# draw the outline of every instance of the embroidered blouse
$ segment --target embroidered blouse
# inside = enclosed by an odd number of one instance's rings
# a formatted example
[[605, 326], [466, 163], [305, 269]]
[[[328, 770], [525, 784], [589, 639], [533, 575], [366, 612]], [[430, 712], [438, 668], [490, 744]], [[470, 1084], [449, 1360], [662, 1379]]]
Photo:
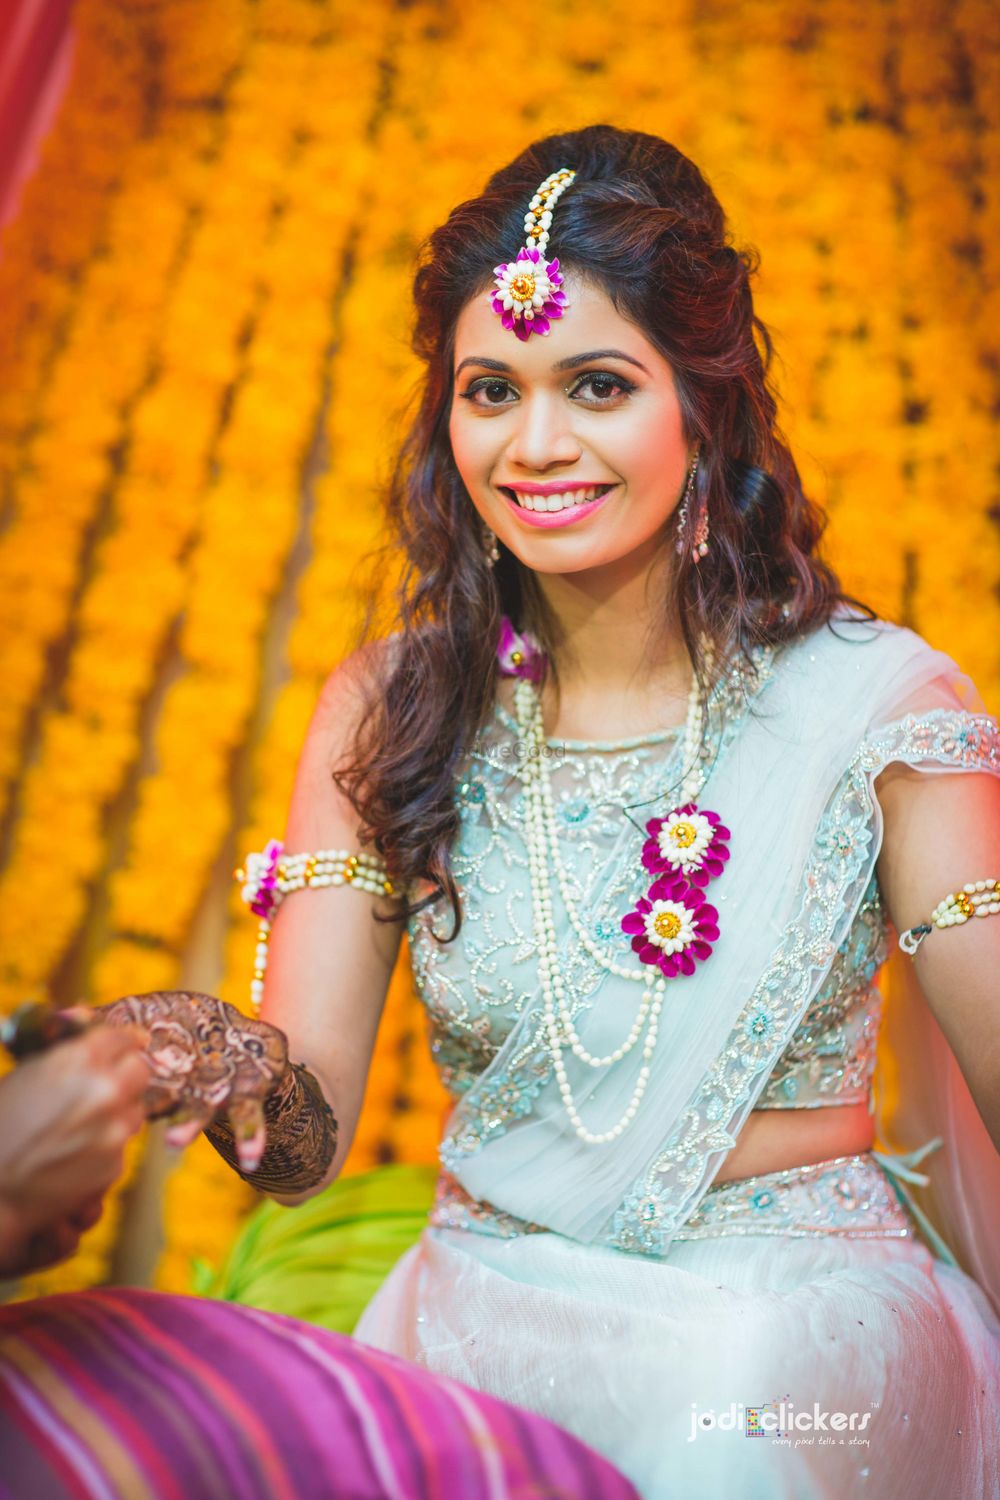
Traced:
[[[487, 1065], [538, 988], [517, 727], [512, 715], [499, 703], [457, 769], [454, 791], [461, 821], [451, 863], [463, 900], [463, 928], [453, 944], [437, 941], [451, 931], [451, 912], [439, 902], [410, 918], [408, 934], [415, 985], [428, 1014], [432, 1052], [445, 1087], [457, 1098]], [[629, 865], [642, 877], [639, 857], [646, 821], [672, 804], [664, 783], [664, 767], [682, 732], [680, 726], [616, 742], [549, 739], [550, 769], [562, 857], [582, 915], [610, 954], [625, 962], [631, 954], [631, 941], [619, 921], [627, 910]], [[774, 1110], [869, 1102], [882, 1000], [875, 978], [888, 952], [888, 928], [874, 872], [859, 910], [826, 978], [771, 1072], [755, 1107]], [[724, 876], [712, 894], [725, 914]], [[609, 878], [624, 863], [626, 884]]]

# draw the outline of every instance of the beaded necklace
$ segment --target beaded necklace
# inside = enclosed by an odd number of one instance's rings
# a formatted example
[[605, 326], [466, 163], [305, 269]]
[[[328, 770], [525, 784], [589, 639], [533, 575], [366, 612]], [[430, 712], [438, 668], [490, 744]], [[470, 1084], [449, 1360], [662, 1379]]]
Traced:
[[[708, 777], [699, 757], [704, 718], [697, 680], [693, 678], [689, 692], [683, 742], [684, 771], [678, 808], [647, 823], [641, 862], [654, 877], [648, 891], [621, 923], [642, 963], [640, 968], [616, 962], [597, 946], [575, 908], [558, 845], [540, 697], [537, 688], [540, 653], [529, 634], [518, 635], [504, 617], [500, 658], [501, 672], [518, 677], [514, 697], [519, 736], [524, 747], [522, 764], [526, 790], [526, 832], [543, 1003], [544, 1038], [563, 1103], [576, 1135], [586, 1144], [602, 1144], [618, 1138], [635, 1118], [649, 1078], [668, 978], [694, 973], [696, 964], [708, 958], [719, 935], [717, 909], [705, 902], [702, 887], [721, 872], [728, 855], [729, 832], [716, 814], [699, 808], [695, 801]], [[626, 1040], [603, 1057], [588, 1051], [574, 1025], [557, 956], [552, 911], [550, 860], [572, 928], [589, 956], [601, 967], [626, 980], [644, 985], [641, 1003]], [[642, 1043], [642, 1062], [632, 1097], [620, 1120], [608, 1130], [593, 1133], [584, 1125], [572, 1093], [562, 1052], [567, 1046], [580, 1061], [592, 1068], [611, 1067]], [[650, 981], [648, 967], [658, 970]]]

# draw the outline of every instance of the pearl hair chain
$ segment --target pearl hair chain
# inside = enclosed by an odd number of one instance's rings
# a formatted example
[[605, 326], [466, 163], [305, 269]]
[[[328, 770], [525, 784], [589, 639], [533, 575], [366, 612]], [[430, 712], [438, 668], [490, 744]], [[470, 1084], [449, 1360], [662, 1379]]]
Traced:
[[[559, 850], [540, 699], [531, 680], [520, 678], [515, 688], [515, 705], [520, 736], [526, 747], [524, 770], [527, 810], [527, 837], [543, 998], [543, 1016], [547, 1045], [561, 1097], [574, 1131], [585, 1144], [602, 1144], [618, 1138], [634, 1119], [648, 1082], [667, 982], [660, 973], [651, 984], [646, 973], [611, 959], [596, 944], [578, 915]], [[588, 1052], [574, 1026], [556, 953], [548, 862], [550, 857], [570, 924], [585, 951], [601, 967], [621, 978], [646, 985], [636, 1017], [624, 1043], [604, 1057]], [[638, 1044], [646, 1024], [640, 1071], [631, 1100], [618, 1123], [604, 1132], [589, 1132], [576, 1107], [562, 1054], [567, 1044], [580, 1061], [593, 1068], [610, 1066], [626, 1057]], [[706, 779], [699, 755], [704, 719], [696, 676], [689, 690], [683, 745], [684, 776], [680, 794], [681, 803], [694, 802]], [[710, 666], [711, 653], [706, 649], [706, 658]]]

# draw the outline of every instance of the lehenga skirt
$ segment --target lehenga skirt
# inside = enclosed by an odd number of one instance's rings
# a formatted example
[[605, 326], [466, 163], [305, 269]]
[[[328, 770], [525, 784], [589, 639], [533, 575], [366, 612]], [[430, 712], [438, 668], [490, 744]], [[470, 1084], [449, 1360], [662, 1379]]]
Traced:
[[731, 1500], [879, 1499], [994, 1500], [1000, 1495], [1000, 1323], [976, 1281], [932, 1253], [882, 1165], [868, 1152], [712, 1187], [663, 1258], [582, 1244], [550, 1232], [528, 1232], [445, 1189], [418, 1243], [405, 1254], [362, 1315], [355, 1337], [551, 1418], [611, 1459], [649, 1500], [719, 1496]]

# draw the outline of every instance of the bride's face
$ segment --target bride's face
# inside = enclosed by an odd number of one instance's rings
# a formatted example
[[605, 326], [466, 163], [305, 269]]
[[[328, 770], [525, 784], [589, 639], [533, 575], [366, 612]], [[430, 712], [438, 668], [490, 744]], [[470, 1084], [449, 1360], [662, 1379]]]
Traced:
[[[551, 324], [551, 333], [519, 341], [492, 310], [489, 292], [474, 297], [461, 312], [456, 329], [455, 379], [449, 429], [455, 463], [478, 513], [499, 538], [527, 566], [541, 573], [567, 573], [614, 564], [635, 551], [647, 556], [661, 547], [664, 525], [681, 500], [693, 449], [685, 441], [672, 367], [634, 324], [621, 317], [604, 291], [567, 273], [564, 284], [568, 299], [566, 315]], [[536, 498], [539, 490], [557, 496], [560, 507], [574, 491], [576, 502], [563, 509], [549, 509], [553, 500]]]

